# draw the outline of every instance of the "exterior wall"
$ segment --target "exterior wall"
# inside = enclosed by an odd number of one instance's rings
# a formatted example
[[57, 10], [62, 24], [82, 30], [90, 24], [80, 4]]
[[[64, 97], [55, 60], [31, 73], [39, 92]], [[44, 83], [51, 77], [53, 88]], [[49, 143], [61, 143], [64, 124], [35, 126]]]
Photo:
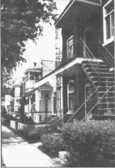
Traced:
[[46, 76], [48, 74], [54, 70], [55, 68], [55, 62], [53, 61], [47, 60], [43, 60], [41, 61], [42, 67], [42, 77]]

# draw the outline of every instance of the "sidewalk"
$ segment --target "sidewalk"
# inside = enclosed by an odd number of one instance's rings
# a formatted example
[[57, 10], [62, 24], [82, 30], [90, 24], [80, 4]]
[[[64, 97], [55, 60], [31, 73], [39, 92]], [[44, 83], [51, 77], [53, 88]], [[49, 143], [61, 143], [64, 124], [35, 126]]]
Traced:
[[[2, 127], [2, 155], [4, 162], [7, 168], [8, 167], [60, 167], [59, 165], [60, 163], [57, 166], [56, 164], [53, 159], [52, 159], [48, 156], [38, 149], [38, 145], [41, 145], [41, 143], [30, 144], [22, 139], [23, 138], [19, 137], [16, 135], [10, 130], [7, 127], [3, 126]], [[60, 162], [60, 161], [57, 160], [57, 162]]]

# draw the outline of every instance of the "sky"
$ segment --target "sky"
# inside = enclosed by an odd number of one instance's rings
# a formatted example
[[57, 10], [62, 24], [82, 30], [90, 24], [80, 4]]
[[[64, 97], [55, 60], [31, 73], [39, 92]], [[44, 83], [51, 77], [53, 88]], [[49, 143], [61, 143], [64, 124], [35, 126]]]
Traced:
[[[44, 24], [43, 30], [44, 28], [43, 36], [40, 36], [38, 40], [37, 39], [36, 44], [29, 40], [28, 41], [26, 46], [26, 50], [23, 55], [27, 62], [22, 65], [23, 66], [18, 67], [16, 71], [14, 71], [13, 76], [14, 81], [15, 79], [15, 83], [19, 83], [24, 75], [24, 71], [29, 68], [32, 68], [34, 62], [37, 62], [38, 66], [40, 64], [41, 60], [51, 60], [55, 61], [55, 27], [53, 23], [51, 27], [49, 24]], [[58, 10], [56, 12], [60, 15], [66, 6], [69, 2], [71, 0], [53, 0], [57, 3], [56, 4]]]

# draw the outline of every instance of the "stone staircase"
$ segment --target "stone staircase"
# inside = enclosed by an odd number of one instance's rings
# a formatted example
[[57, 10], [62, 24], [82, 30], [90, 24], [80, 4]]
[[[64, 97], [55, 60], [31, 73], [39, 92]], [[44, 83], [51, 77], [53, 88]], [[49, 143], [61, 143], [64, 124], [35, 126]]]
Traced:
[[96, 101], [95, 111], [92, 115], [91, 119], [99, 120], [106, 119], [114, 119], [115, 115], [114, 114], [115, 107], [114, 106], [114, 73], [112, 72], [110, 72], [109, 67], [102, 61], [97, 61], [93, 59], [91, 59], [82, 62], [82, 67], [87, 76], [94, 87], [96, 90], [97, 86], [98, 88], [96, 95], [97, 103]]

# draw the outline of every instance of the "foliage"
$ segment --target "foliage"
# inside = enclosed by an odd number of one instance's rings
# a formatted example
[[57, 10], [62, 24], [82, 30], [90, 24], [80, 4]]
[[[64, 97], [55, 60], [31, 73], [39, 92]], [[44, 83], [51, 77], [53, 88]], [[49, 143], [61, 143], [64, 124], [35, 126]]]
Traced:
[[53, 0], [2, 0], [1, 3], [1, 34], [2, 34], [1, 38], [2, 44], [1, 48], [1, 52], [2, 58], [1, 56], [2, 68], [2, 81], [5, 77], [5, 76], [9, 77], [9, 74], [12, 70], [14, 68], [17, 66], [17, 63], [21, 63], [25, 61], [26, 61], [22, 56], [22, 55], [25, 50], [25, 42], [29, 39], [35, 41], [36, 37], [40, 35], [42, 35], [43, 29], [42, 22], [49, 23], [51, 24], [51, 20], [55, 20], [56, 16], [53, 11], [56, 9], [56, 3], [53, 2]]
[[62, 138], [61, 134], [57, 133], [54, 133], [50, 134], [45, 134], [41, 137], [41, 141], [43, 144], [43, 148], [50, 153], [54, 154], [58, 154], [58, 151], [63, 150], [64, 150], [64, 142]]
[[25, 127], [20, 131], [19, 132], [23, 134], [25, 139], [29, 141], [30, 142], [34, 142], [39, 141], [42, 135], [47, 132], [47, 131], [46, 127], [42, 127], [38, 126], [40, 127], [36, 127], [33, 125], [29, 125]]
[[68, 161], [66, 166], [75, 167], [106, 167], [111, 166], [109, 167], [115, 166], [115, 162], [113, 156], [115, 155], [113, 155], [115, 147], [115, 134], [114, 123], [111, 121], [93, 121], [89, 122], [80, 122], [72, 124], [65, 124], [64, 128], [63, 126], [62, 134], [64, 141], [66, 145], [66, 149], [69, 153], [69, 157], [67, 159]]

